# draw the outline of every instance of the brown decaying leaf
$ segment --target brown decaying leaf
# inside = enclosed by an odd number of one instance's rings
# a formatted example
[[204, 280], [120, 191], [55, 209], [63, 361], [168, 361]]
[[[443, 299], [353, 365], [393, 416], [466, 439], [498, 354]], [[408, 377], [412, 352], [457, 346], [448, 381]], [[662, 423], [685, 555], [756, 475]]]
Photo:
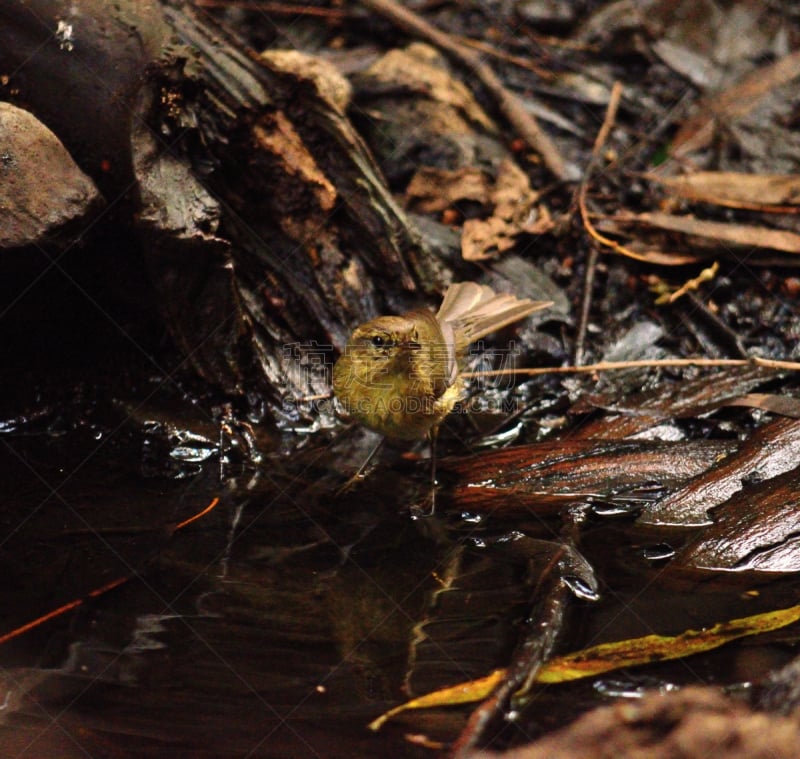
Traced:
[[427, 40], [456, 60], [470, 71], [471, 79], [477, 79], [496, 100], [498, 108], [527, 143], [542, 156], [543, 162], [556, 177], [562, 180], [574, 178], [575, 169], [566, 163], [547, 134], [541, 130], [535, 118], [527, 112], [515, 95], [503, 85], [499, 78], [478, 54], [460, 44], [454, 37], [430, 24], [411, 10], [392, 0], [362, 0], [362, 4], [374, 12], [383, 16], [409, 33]]
[[672, 385], [662, 383], [655, 387], [641, 392], [620, 397], [618, 392], [610, 392], [605, 395], [584, 395], [569, 412], [573, 414], [589, 413], [596, 408], [604, 408], [616, 415], [587, 420], [574, 434], [584, 438], [622, 438], [640, 434], [662, 422], [675, 418], [693, 418], [709, 413], [724, 403], [747, 394], [775, 374], [762, 368], [747, 367], [740, 369], [729, 369], [700, 374], [696, 378]]
[[751, 571], [787, 574], [800, 572], [800, 467], [762, 482], [747, 485], [713, 511], [714, 523], [675, 556], [669, 567], [679, 570], [686, 568], [716, 571]]
[[[626, 224], [621, 223], [610, 217], [593, 214], [588, 214], [594, 224], [593, 232], [603, 238], [599, 241], [616, 252], [646, 263], [658, 266], [682, 266], [699, 262], [712, 255], [709, 251], [701, 250], [682, 251], [670, 250], [654, 247], [659, 244], [666, 245], [664, 241], [656, 242], [649, 240], [632, 240]], [[624, 244], [608, 238], [609, 234], [625, 240]]]
[[795, 254], [800, 253], [800, 235], [792, 232], [741, 224], [730, 224], [721, 222], [700, 220], [692, 216], [675, 215], [659, 212], [646, 212], [638, 214], [624, 211], [614, 215], [613, 220], [620, 223], [632, 223], [643, 224], [663, 230], [712, 239], [722, 243], [772, 249]]
[[722, 119], [733, 119], [746, 115], [770, 90], [787, 83], [800, 76], [800, 51], [796, 51], [773, 63], [756, 69], [731, 87], [706, 101], [701, 107], [700, 113], [684, 123], [674, 138], [671, 153], [675, 155], [683, 155], [707, 146], [713, 137], [715, 124]]
[[475, 167], [465, 167], [455, 170], [441, 169], [433, 167], [421, 167], [413, 176], [406, 190], [407, 204], [420, 213], [431, 213], [443, 211], [462, 201], [471, 201], [482, 204], [489, 204], [491, 195], [491, 182], [485, 172]]
[[[599, 232], [600, 223], [596, 227], [587, 208], [586, 193], [592, 165], [596, 161], [600, 151], [615, 120], [616, 110], [622, 87], [618, 81], [614, 86], [611, 99], [604, 122], [595, 142], [590, 166], [576, 196], [577, 202], [586, 231], [595, 241], [617, 253], [644, 262], [663, 265], [679, 265], [698, 261], [701, 257], [696, 254], [678, 253], [649, 248], [647, 243], [637, 241], [626, 246]], [[742, 244], [760, 244], [751, 240], [753, 234], [747, 234], [748, 227], [728, 225], [702, 226], [714, 224], [710, 222], [697, 222], [692, 220], [697, 230], [690, 233], [720, 239], [727, 239], [732, 235], [738, 243], [740, 237], [746, 237]], [[758, 229], [757, 239], [767, 236], [769, 246], [783, 251], [788, 244], [792, 249], [788, 252], [798, 252], [797, 248], [800, 244], [800, 237], [788, 233], [784, 238], [779, 231]], [[636, 215], [626, 212], [622, 212], [612, 219], [611, 223], [618, 221], [644, 220], [648, 217], [667, 216], [666, 214], [644, 214]], [[670, 231], [689, 231], [682, 229], [676, 229], [672, 226], [665, 226]], [[618, 228], [604, 231], [620, 232]], [[654, 222], [650, 222], [654, 226], [659, 226]]]
[[795, 468], [800, 460], [800, 421], [789, 418], [782, 418], [771, 422], [758, 429], [744, 442], [736, 453], [730, 455], [718, 465], [701, 474], [682, 488], [668, 495], [646, 510], [638, 520], [643, 524], [695, 526], [711, 524], [708, 510], [723, 503], [743, 488], [743, 483], [757, 475], [762, 481], [779, 475]]
[[723, 404], [727, 406], [742, 406], [752, 408], [758, 408], [771, 413], [796, 419], [800, 419], [800, 398], [790, 396], [769, 394], [751, 393], [729, 401]]
[[694, 253], [664, 250], [648, 247], [637, 242], [633, 242], [627, 246], [628, 250], [636, 254], [636, 259], [649, 264], [660, 266], [682, 266], [702, 261], [706, 256]]
[[429, 45], [421, 43], [413, 43], [406, 48], [389, 50], [369, 68], [369, 75], [378, 82], [382, 82], [396, 89], [406, 88], [411, 92], [420, 93], [437, 102], [451, 106], [463, 117], [487, 133], [495, 133], [498, 129], [478, 103], [468, 88], [439, 62], [439, 53]]
[[477, 219], [471, 219], [464, 222], [462, 234], [462, 256], [465, 261], [481, 261], [493, 258], [512, 248], [515, 242], [512, 226], [503, 218], [497, 216], [493, 216], [485, 220]]
[[648, 179], [660, 184], [676, 196], [687, 200], [705, 202], [722, 206], [770, 211], [775, 210], [785, 212], [800, 212], [800, 175], [763, 175], [734, 172], [702, 171], [673, 177], [661, 177], [649, 174]]
[[469, 219], [464, 224], [462, 234], [462, 257], [467, 261], [479, 261], [491, 258], [513, 246], [519, 233], [542, 234], [553, 228], [553, 222], [545, 208], [536, 206], [538, 195], [531, 189], [528, 177], [512, 160], [506, 159], [501, 163], [494, 186], [491, 190], [489, 200], [495, 206], [489, 219]]
[[[442, 495], [462, 507], [480, 510], [501, 508], [504, 512], [536, 505], [537, 513], [554, 513], [575, 497], [606, 496], [611, 492], [636, 491], [645, 481], [675, 488], [692, 478], [696, 486], [708, 471], [708, 483], [697, 498], [689, 499], [686, 514], [676, 504], [677, 514], [661, 513], [671, 503], [666, 498], [650, 513], [647, 506], [643, 521], [667, 519], [669, 524], [708, 524], [706, 506], [721, 503], [741, 486], [740, 479], [759, 469], [776, 474], [791, 463], [793, 419], [783, 419], [763, 427], [731, 457], [737, 443], [720, 441], [648, 442], [644, 440], [625, 440], [674, 418], [693, 418], [734, 402], [792, 416], [797, 413], [800, 400], [747, 393], [774, 374], [761, 368], [746, 368], [705, 374], [675, 386], [662, 386], [620, 399], [617, 395], [587, 396], [570, 411], [574, 414], [587, 414], [600, 407], [610, 412], [598, 419], [589, 419], [565, 439], [544, 441], [440, 462], [441, 469], [451, 473], [455, 481]], [[705, 503], [710, 491], [716, 495], [713, 504]]]
[[671, 443], [642, 441], [621, 441], [569, 438], [483, 453], [474, 457], [441, 461], [440, 468], [452, 473], [460, 479], [444, 496], [459, 504], [459, 508], [479, 510], [500, 508], [504, 511], [535, 506], [539, 514], [557, 512], [568, 502], [593, 496], [603, 497], [611, 493], [637, 489], [644, 483], [658, 482], [667, 487], [676, 485], [702, 473], [730, 449], [727, 444], [709, 441]]

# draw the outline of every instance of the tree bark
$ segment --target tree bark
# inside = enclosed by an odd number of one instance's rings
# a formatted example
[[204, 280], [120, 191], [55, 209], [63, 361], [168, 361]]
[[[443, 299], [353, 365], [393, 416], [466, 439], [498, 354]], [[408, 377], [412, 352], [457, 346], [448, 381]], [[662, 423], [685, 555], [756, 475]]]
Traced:
[[[26, 69], [12, 91], [58, 135], [80, 166], [98, 184], [122, 231], [128, 224], [141, 239], [145, 262], [166, 324], [177, 345], [199, 373], [227, 393], [265, 397], [272, 416], [290, 423], [302, 422], [295, 399], [329, 391], [326, 367], [354, 324], [373, 317], [384, 308], [402, 308], [419, 293], [439, 290], [448, 277], [390, 194], [374, 160], [345, 115], [350, 85], [333, 69], [308, 56], [288, 51], [261, 56], [247, 49], [184, 1], [109, 4], [91, 0], [37, 0], [9, 2], [0, 11], [6, 30], [0, 62], [6, 70]], [[70, 30], [49, 38], [58, 19], [75, 18]], [[385, 293], [395, 294], [387, 307]]]

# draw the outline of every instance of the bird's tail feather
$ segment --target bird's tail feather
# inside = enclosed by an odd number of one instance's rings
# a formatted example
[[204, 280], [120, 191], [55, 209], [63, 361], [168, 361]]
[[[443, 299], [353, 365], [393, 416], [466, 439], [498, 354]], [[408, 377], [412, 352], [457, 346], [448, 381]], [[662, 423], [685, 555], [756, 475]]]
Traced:
[[520, 299], [513, 295], [496, 293], [488, 286], [470, 282], [463, 282], [450, 285], [444, 296], [442, 303], [437, 315], [439, 321], [452, 327], [457, 337], [457, 350], [463, 350], [471, 343], [501, 328], [524, 318], [536, 311], [552, 305], [551, 301], [533, 301], [529, 299]]

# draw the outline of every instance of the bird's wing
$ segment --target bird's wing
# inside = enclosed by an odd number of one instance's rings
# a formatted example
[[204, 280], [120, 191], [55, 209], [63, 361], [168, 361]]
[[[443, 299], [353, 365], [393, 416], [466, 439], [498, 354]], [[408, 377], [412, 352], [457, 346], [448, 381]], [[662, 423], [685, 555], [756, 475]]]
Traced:
[[494, 331], [524, 318], [534, 312], [552, 305], [551, 301], [534, 301], [527, 299], [522, 299], [510, 294], [497, 294], [490, 287], [472, 282], [453, 283], [446, 292], [437, 315], [439, 321], [454, 331], [456, 348], [458, 352], [464, 351], [469, 344]]

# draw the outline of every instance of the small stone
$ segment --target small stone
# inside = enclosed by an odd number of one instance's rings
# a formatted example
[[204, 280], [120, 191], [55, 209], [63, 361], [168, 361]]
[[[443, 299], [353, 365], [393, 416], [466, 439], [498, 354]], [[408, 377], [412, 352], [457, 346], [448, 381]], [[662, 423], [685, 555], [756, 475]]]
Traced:
[[30, 113], [6, 102], [0, 102], [0, 230], [0, 248], [13, 248], [36, 244], [53, 237], [68, 223], [87, 215], [100, 200], [100, 195], [92, 180], [80, 170], [58, 138]]

